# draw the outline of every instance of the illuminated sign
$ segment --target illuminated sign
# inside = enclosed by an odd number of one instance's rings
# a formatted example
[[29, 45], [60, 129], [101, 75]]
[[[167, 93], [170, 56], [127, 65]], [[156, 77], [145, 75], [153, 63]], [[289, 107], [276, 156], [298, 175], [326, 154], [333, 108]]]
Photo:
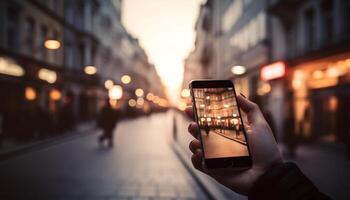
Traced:
[[13, 60], [7, 58], [1, 57], [0, 58], [0, 73], [12, 76], [20, 77], [24, 75], [25, 73], [23, 68], [15, 63]]
[[260, 71], [260, 78], [265, 81], [267, 81], [277, 79], [283, 77], [286, 73], [286, 65], [283, 61], [279, 61], [262, 67]]
[[40, 69], [38, 73], [38, 77], [42, 80], [47, 81], [47, 82], [52, 84], [56, 82], [57, 78], [57, 73], [54, 71], [43, 68], [41, 69]]

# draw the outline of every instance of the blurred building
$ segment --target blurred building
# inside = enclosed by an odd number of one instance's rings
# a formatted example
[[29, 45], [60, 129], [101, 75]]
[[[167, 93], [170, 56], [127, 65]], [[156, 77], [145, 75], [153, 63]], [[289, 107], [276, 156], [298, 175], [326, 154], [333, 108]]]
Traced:
[[312, 139], [316, 138], [328, 141], [346, 141], [350, 130], [350, 126], [347, 120], [350, 116], [348, 110], [350, 110], [350, 60], [350, 2], [346, 0], [315, 0], [311, 1], [271, 1], [268, 7], [271, 20], [271, 63], [278, 61], [283, 61], [287, 68], [288, 73], [279, 80], [268, 80], [272, 86], [272, 90], [266, 97], [270, 107], [272, 108], [272, 102], [276, 97], [283, 93], [287, 96], [285, 91], [291, 91], [293, 97], [284, 101], [293, 101], [295, 116], [295, 132], [304, 138]]
[[[37, 132], [38, 127], [46, 123], [46, 128], [52, 127], [56, 130], [41, 130], [45, 132], [53, 132], [68, 128], [72, 128], [76, 122], [91, 119], [95, 117], [102, 103], [108, 96], [108, 91], [105, 87], [105, 81], [110, 80], [111, 85], [117, 84], [122, 86], [125, 92], [123, 98], [130, 98], [129, 94], [133, 94], [136, 88], [142, 88], [147, 92], [153, 92], [161, 97], [165, 98], [163, 87], [153, 65], [148, 62], [147, 55], [140, 46], [137, 40], [126, 31], [121, 22], [121, 0], [79, 0], [75, 1], [65, 0], [58, 1], [50, 0], [16, 0], [14, 1], [0, 1], [0, 91], [2, 95], [0, 102], [0, 111], [4, 126], [4, 133], [22, 132], [27, 129], [17, 125], [23, 123], [33, 134]], [[131, 79], [122, 81], [123, 75], [127, 75], [126, 79]], [[71, 124], [63, 124], [66, 120]]]
[[[304, 139], [323, 139], [329, 141], [344, 141], [350, 129], [345, 120], [349, 117], [348, 111], [349, 93], [350, 88], [349, 81], [350, 76], [349, 15], [350, 8], [348, 0], [317, 0], [303, 1], [275, 0], [271, 1], [263, 0], [234, 0], [216, 1], [208, 0], [202, 7], [197, 23], [211, 24], [211, 28], [204, 37], [202, 31], [196, 28], [197, 34], [196, 48], [186, 60], [184, 88], [192, 78], [210, 78], [231, 79], [235, 84], [237, 90], [247, 95], [261, 106], [264, 112], [273, 120], [278, 139], [283, 139], [283, 130], [284, 118], [288, 115], [293, 115], [295, 120], [294, 133]], [[203, 23], [203, 6], [208, 10], [210, 23]], [[201, 57], [210, 60], [209, 69], [205, 69], [200, 61]], [[205, 44], [211, 49], [205, 51], [197, 44]], [[291, 103], [292, 112], [286, 108]], [[209, 59], [205, 52], [210, 52]], [[210, 73], [202, 73], [206, 71]]]

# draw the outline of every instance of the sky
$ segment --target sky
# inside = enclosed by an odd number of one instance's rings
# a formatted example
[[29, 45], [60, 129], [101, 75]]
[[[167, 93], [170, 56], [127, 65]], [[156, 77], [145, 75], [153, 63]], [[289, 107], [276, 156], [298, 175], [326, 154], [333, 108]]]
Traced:
[[184, 65], [183, 61], [194, 47], [195, 35], [194, 26], [199, 13], [199, 9], [204, 0], [122, 0], [122, 21], [127, 30], [134, 36], [139, 39], [141, 45], [145, 50], [149, 58], [150, 62], [154, 63], [163, 83], [166, 87], [168, 96], [173, 103], [177, 102], [179, 97], [179, 93], [183, 78]]

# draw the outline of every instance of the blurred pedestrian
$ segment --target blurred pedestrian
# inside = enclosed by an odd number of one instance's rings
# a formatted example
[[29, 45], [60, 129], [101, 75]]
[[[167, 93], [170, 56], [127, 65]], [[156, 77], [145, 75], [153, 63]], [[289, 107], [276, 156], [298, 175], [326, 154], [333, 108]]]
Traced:
[[103, 132], [101, 136], [99, 136], [98, 140], [99, 144], [103, 143], [106, 139], [108, 141], [108, 145], [109, 147], [113, 147], [113, 131], [115, 127], [118, 120], [118, 115], [116, 111], [111, 106], [109, 102], [109, 99], [107, 99], [105, 104], [103, 108], [101, 110], [98, 117], [97, 122], [97, 126], [103, 130]]
[[207, 123], [206, 123], [204, 127], [204, 129], [207, 135], [209, 135], [210, 129]]

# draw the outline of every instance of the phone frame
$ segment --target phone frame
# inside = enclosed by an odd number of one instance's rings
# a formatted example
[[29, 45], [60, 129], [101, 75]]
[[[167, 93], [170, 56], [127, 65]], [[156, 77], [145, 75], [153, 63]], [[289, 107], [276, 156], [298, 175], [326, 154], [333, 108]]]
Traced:
[[234, 96], [236, 100], [238, 109], [239, 117], [241, 121], [243, 128], [243, 133], [246, 140], [248, 152], [249, 156], [232, 157], [214, 158], [206, 158], [201, 133], [199, 135], [201, 142], [201, 146], [203, 150], [204, 159], [205, 165], [209, 168], [228, 168], [230, 167], [236, 169], [247, 169], [252, 166], [252, 162], [250, 150], [248, 140], [241, 113], [239, 104], [237, 100], [237, 97], [233, 82], [230, 80], [207, 80], [192, 80], [189, 85], [192, 101], [192, 105], [194, 113], [195, 120], [198, 126], [199, 126], [198, 120], [197, 111], [195, 100], [193, 89], [198, 88], [225, 88], [229, 87], [233, 88]]

